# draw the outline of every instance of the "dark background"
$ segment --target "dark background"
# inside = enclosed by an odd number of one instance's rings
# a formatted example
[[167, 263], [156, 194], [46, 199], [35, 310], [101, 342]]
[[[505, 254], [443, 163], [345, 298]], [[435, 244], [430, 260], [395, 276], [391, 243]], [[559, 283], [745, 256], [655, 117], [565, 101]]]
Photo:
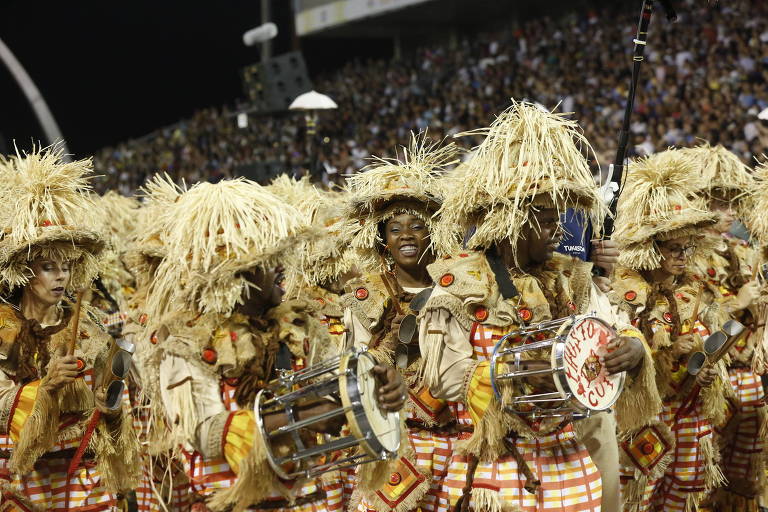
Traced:
[[[260, 60], [260, 47], [246, 47], [242, 42], [242, 33], [260, 24], [260, 0], [226, 0], [222, 2], [136, 0], [131, 2], [24, 0], [0, 0], [0, 37], [17, 57], [40, 90], [66, 138], [70, 151], [82, 158], [101, 148], [143, 135], [191, 116], [195, 110], [211, 106], [234, 105], [236, 100], [243, 97], [239, 69]], [[445, 37], [450, 26], [466, 32], [509, 20], [511, 16], [522, 18], [567, 12], [607, 3], [611, 0], [440, 0], [370, 19], [298, 40], [293, 35], [293, 17], [289, 0], [272, 0], [272, 20], [279, 26], [279, 34], [272, 42], [273, 56], [301, 48], [311, 76], [331, 71], [353, 58], [390, 58], [393, 52], [392, 33], [401, 34], [404, 49]], [[0, 64], [0, 153], [12, 150], [14, 139], [21, 148], [28, 148], [32, 141], [43, 141], [43, 134], [27, 101], [4, 65]], [[629, 9], [641, 1], [627, 1]]]

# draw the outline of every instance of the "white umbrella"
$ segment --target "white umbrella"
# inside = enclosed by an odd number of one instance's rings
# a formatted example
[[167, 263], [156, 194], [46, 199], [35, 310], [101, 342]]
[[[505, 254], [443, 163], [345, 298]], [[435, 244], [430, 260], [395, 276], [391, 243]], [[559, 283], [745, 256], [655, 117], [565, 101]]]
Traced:
[[331, 109], [335, 109], [339, 107], [330, 97], [312, 90], [312, 91], [302, 94], [295, 98], [289, 107], [290, 110], [308, 110]]

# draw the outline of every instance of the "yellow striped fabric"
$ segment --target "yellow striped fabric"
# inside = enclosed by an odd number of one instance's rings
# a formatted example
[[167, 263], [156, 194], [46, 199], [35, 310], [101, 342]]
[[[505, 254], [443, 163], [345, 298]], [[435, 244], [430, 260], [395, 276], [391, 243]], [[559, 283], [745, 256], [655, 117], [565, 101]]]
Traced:
[[253, 413], [252, 411], [240, 410], [233, 413], [230, 419], [229, 426], [225, 433], [224, 446], [224, 455], [227, 462], [234, 472], [238, 475], [240, 462], [247, 456], [253, 445], [256, 425]]
[[10, 436], [14, 443], [18, 442], [22, 430], [25, 424], [27, 419], [32, 412], [35, 402], [40, 384], [41, 380], [36, 380], [22, 387], [20, 390], [13, 408], [11, 412], [10, 430]]
[[478, 424], [482, 418], [490, 403], [494, 396], [493, 390], [491, 384], [489, 361], [484, 361], [477, 366], [471, 379], [468, 387], [466, 401], [473, 423]]

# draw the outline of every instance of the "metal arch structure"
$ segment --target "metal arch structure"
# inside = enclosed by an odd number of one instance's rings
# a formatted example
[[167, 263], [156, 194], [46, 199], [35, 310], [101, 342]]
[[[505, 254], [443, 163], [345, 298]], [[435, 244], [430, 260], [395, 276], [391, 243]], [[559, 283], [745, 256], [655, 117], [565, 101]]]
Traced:
[[62, 145], [65, 155], [69, 154], [67, 146], [59, 127], [39, 90], [29, 75], [7, 45], [0, 38], [0, 58], [6, 66], [24, 93], [34, 112], [44, 132], [48, 144], [52, 144], [58, 142]]

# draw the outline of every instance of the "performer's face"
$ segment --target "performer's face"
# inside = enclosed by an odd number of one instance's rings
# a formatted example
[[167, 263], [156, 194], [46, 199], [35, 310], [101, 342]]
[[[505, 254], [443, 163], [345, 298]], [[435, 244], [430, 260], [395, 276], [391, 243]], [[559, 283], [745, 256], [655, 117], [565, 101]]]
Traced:
[[402, 213], [386, 221], [384, 232], [386, 245], [397, 266], [405, 270], [411, 270], [424, 267], [432, 261], [432, 255], [428, 253], [430, 244], [429, 233], [425, 222], [418, 217], [407, 213]]
[[729, 202], [715, 199], [710, 202], [710, 209], [719, 215], [719, 221], [711, 228], [719, 233], [725, 233], [729, 232], [736, 218], [735, 214]]
[[541, 264], [551, 259], [560, 242], [562, 235], [562, 231], [560, 228], [560, 219], [557, 210], [553, 208], [544, 208], [535, 213], [535, 221], [538, 225], [529, 225], [527, 231], [524, 242], [527, 246], [528, 250], [528, 258], [531, 263], [536, 264]]
[[282, 278], [282, 269], [274, 269], [264, 270], [260, 268], [255, 268], [241, 274], [254, 288], [249, 289], [247, 297], [244, 297], [244, 303], [237, 309], [242, 313], [248, 315], [256, 315], [269, 308], [280, 304], [283, 292], [280, 286]]
[[30, 280], [26, 288], [26, 292], [30, 293], [34, 300], [45, 305], [52, 306], [58, 304], [64, 296], [65, 291], [70, 282], [71, 274], [71, 266], [69, 262], [41, 258], [34, 260], [30, 266], [34, 275]]
[[686, 270], [689, 258], [695, 249], [695, 245], [690, 237], [681, 237], [657, 243], [662, 256], [661, 267], [663, 271], [670, 275], [677, 276], [682, 275]]

